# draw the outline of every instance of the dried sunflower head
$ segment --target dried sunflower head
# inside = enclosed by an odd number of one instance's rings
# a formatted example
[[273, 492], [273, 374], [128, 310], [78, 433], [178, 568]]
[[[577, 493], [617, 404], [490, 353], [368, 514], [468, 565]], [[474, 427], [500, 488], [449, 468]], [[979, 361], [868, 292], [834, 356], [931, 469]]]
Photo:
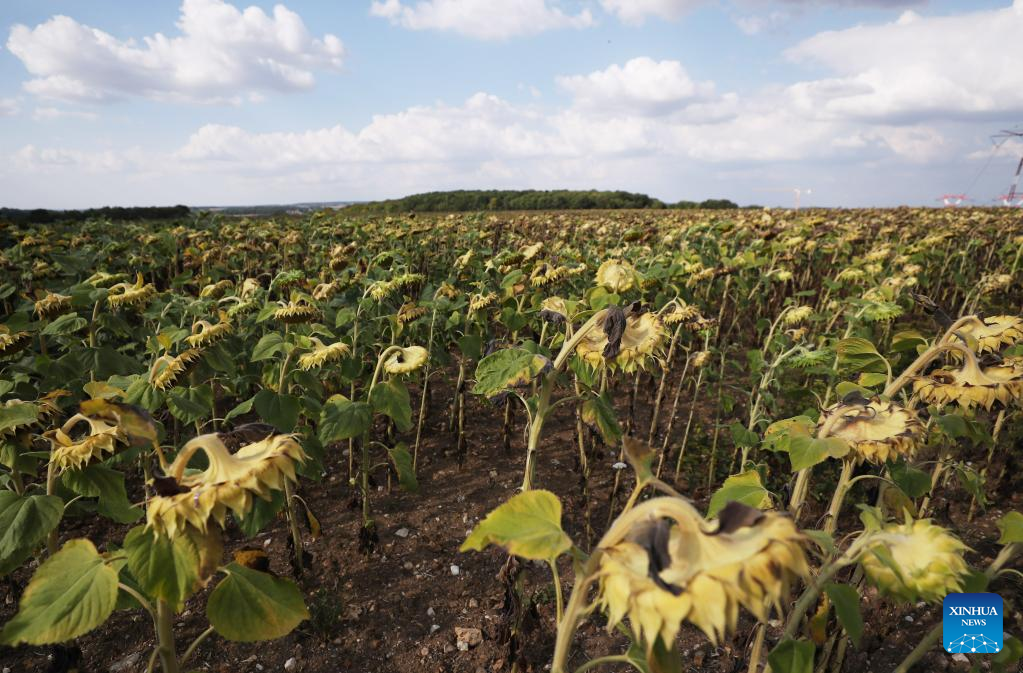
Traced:
[[35, 302], [34, 308], [36, 315], [45, 320], [51, 319], [68, 311], [71, 307], [71, 297], [57, 293], [47, 292], [43, 298]]
[[525, 247], [520, 250], [521, 257], [523, 261], [528, 261], [536, 257], [543, 248], [543, 242], [538, 242]]
[[403, 374], [412, 372], [422, 367], [426, 362], [428, 358], [428, 352], [424, 347], [418, 346], [411, 346], [406, 348], [395, 348], [393, 352], [386, 358], [383, 365], [386, 372], [392, 374]]
[[156, 294], [155, 286], [145, 283], [143, 275], [139, 273], [135, 284], [119, 283], [110, 288], [108, 299], [110, 306], [115, 309], [128, 308], [134, 308], [140, 310], [146, 306]]
[[968, 569], [961, 555], [966, 546], [946, 530], [923, 518], [902, 524], [888, 524], [882, 529], [879, 541], [868, 550], [861, 559], [861, 564], [869, 580], [886, 594], [907, 601], [925, 600], [931, 603], [940, 600], [949, 592], [961, 590], [964, 576]]
[[972, 353], [968, 353], [958, 368], [948, 364], [925, 375], [914, 377], [913, 390], [925, 402], [941, 406], [954, 403], [964, 408], [970, 408], [977, 404], [989, 410], [996, 401], [1007, 407], [1010, 402], [1023, 397], [1023, 358], [1008, 358], [998, 364], [982, 367]]
[[735, 630], [740, 604], [765, 622], [771, 606], [779, 607], [793, 579], [807, 576], [808, 570], [802, 548], [803, 538], [789, 518], [775, 513], [766, 513], [732, 501], [721, 512], [716, 523], [706, 521], [691, 505], [679, 498], [655, 498], [635, 507], [632, 513], [636, 520], [622, 541], [603, 549], [599, 567], [600, 591], [597, 602], [607, 610], [609, 629], [627, 617], [649, 651], [660, 637], [662, 643], [672, 643], [684, 619], [698, 627], [714, 642]]
[[379, 280], [373, 282], [369, 287], [367, 291], [371, 298], [378, 302], [382, 301], [399, 289], [394, 282], [390, 281]]
[[447, 282], [443, 282], [437, 289], [434, 295], [436, 297], [443, 297], [452, 300], [459, 296], [459, 291], [451, 284]]
[[655, 314], [647, 312], [625, 316], [621, 309], [614, 308], [601, 311], [595, 317], [595, 326], [582, 337], [576, 346], [575, 353], [592, 367], [597, 368], [608, 366], [613, 368], [617, 367], [627, 372], [631, 372], [642, 366], [660, 350], [665, 338], [665, 329]]
[[328, 345], [323, 344], [321, 340], [315, 337], [310, 337], [314, 345], [313, 350], [300, 356], [298, 362], [300, 370], [309, 370], [318, 368], [326, 363], [336, 361], [350, 354], [351, 350], [347, 344], [339, 341]]
[[166, 390], [176, 385], [181, 376], [188, 372], [202, 357], [202, 350], [197, 348], [190, 348], [176, 356], [166, 355], [159, 357], [153, 364], [149, 373], [149, 383], [158, 390]]
[[827, 436], [845, 440], [858, 458], [874, 463], [882, 463], [900, 456], [911, 457], [924, 438], [924, 426], [913, 412], [893, 402], [884, 400], [877, 396], [867, 399], [852, 394], [844, 400], [822, 411], [818, 424], [819, 430], [827, 428]]
[[[251, 510], [254, 495], [269, 501], [271, 492], [284, 488], [284, 480], [296, 481], [295, 464], [305, 462], [306, 455], [294, 435], [271, 435], [262, 440], [243, 446], [234, 454], [230, 453], [220, 434], [206, 434], [188, 441], [168, 469], [168, 474], [184, 492], [151, 498], [147, 507], [147, 525], [158, 533], [171, 537], [187, 532], [188, 527], [204, 532], [211, 517], [223, 528], [228, 509], [243, 517]], [[185, 474], [186, 465], [197, 450], [203, 450], [210, 465], [201, 473]]]
[[981, 318], [975, 317], [965, 322], [957, 330], [966, 337], [977, 340], [977, 351], [981, 353], [998, 351], [1005, 347], [1010, 346], [1023, 342], [1023, 319], [1017, 316], [1000, 315]]
[[280, 302], [281, 307], [274, 311], [273, 317], [280, 322], [287, 324], [298, 324], [314, 322], [321, 318], [321, 312], [311, 302], [303, 297], [300, 297], [287, 302]]
[[596, 275], [596, 283], [611, 292], [620, 293], [630, 290], [637, 284], [638, 274], [633, 266], [624, 260], [610, 259], [603, 262], [598, 269]]
[[31, 343], [31, 333], [24, 331], [11, 331], [9, 327], [5, 325], [0, 325], [0, 356], [5, 357], [13, 355], [25, 349]]
[[185, 339], [189, 345], [194, 348], [209, 346], [221, 340], [232, 333], [234, 328], [230, 321], [226, 312], [222, 311], [219, 314], [219, 322], [215, 324], [205, 320], [197, 321], [192, 328], [192, 334]]
[[[51, 443], [50, 462], [59, 469], [80, 469], [92, 461], [102, 459], [105, 454], [113, 454], [117, 449], [119, 444], [124, 438], [116, 426], [109, 424], [103, 420], [91, 418], [82, 414], [76, 414], [60, 427], [44, 434]], [[72, 437], [75, 428], [84, 423], [88, 426], [88, 433], [77, 439]]]

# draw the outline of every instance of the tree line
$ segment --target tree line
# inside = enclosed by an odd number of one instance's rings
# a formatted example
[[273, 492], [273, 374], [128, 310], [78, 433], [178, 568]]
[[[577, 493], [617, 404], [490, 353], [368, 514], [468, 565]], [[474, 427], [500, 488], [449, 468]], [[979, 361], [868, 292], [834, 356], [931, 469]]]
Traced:
[[423, 193], [395, 199], [354, 204], [346, 207], [344, 211], [351, 214], [396, 214], [410, 212], [462, 212], [530, 210], [708, 208], [714, 209], [739, 208], [734, 202], [724, 199], [711, 199], [700, 202], [686, 201], [670, 204], [644, 194], [620, 191], [574, 190], [455, 190]]

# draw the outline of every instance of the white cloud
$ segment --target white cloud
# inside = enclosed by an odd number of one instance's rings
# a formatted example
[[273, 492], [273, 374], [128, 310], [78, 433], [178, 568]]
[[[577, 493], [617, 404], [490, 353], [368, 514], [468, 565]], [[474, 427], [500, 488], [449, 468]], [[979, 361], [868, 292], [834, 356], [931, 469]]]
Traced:
[[278, 3], [270, 16], [254, 5], [242, 10], [222, 0], [183, 0], [177, 25], [181, 35], [169, 37], [161, 33], [143, 37], [140, 43], [133, 39], [122, 40], [60, 14], [33, 28], [19, 24], [12, 26], [6, 47], [21, 60], [33, 78], [24, 84], [25, 90], [38, 96], [71, 101], [100, 101], [135, 96], [161, 100], [182, 100], [208, 102], [239, 101], [266, 91], [289, 91], [313, 87], [315, 70], [338, 70], [345, 54], [341, 41], [331, 33], [317, 39], [310, 34], [300, 16]]
[[30, 144], [15, 152], [10, 158], [12, 167], [23, 172], [47, 174], [68, 170], [81, 171], [91, 174], [103, 174], [120, 173], [144, 167], [149, 155], [139, 148], [132, 148], [122, 151], [109, 149], [96, 151], [87, 151], [63, 148], [40, 148]]
[[695, 100], [706, 99], [714, 95], [714, 86], [712, 82], [697, 82], [692, 80], [680, 62], [671, 60], [655, 61], [644, 56], [627, 61], [623, 67], [615, 64], [603, 70], [593, 72], [587, 75], [563, 76], [557, 78], [558, 84], [572, 95], [576, 106], [605, 113], [632, 112], [643, 115], [659, 115], [679, 110]]
[[20, 110], [20, 105], [17, 99], [11, 98], [0, 98], [0, 117], [9, 117], [17, 115]]
[[52, 120], [63, 118], [74, 118], [86, 120], [95, 120], [99, 116], [94, 112], [53, 107], [37, 107], [33, 112], [33, 119], [37, 121]]
[[700, 5], [705, 4], [706, 0], [599, 0], [604, 10], [617, 16], [622, 22], [630, 24], [640, 24], [649, 16], [653, 16], [668, 20], [674, 20], [679, 18], [687, 11]]
[[950, 16], [924, 17], [908, 10], [894, 22], [819, 33], [785, 52], [792, 61], [823, 65], [836, 73], [834, 78], [796, 84], [791, 87], [792, 95], [806, 111], [828, 116], [907, 122], [929, 118], [1002, 114], [1023, 112], [1023, 72], [1018, 59], [1018, 47], [1023, 28], [1023, 0], [1015, 0], [1012, 7]]
[[414, 3], [397, 0], [374, 0], [369, 11], [374, 16], [385, 18], [395, 24], [411, 30], [428, 30], [451, 31], [471, 38], [483, 40], [503, 40], [519, 36], [525, 36], [562, 28], [585, 28], [594, 25], [592, 13], [585, 9], [577, 14], [569, 14], [547, 0], [418, 0]]

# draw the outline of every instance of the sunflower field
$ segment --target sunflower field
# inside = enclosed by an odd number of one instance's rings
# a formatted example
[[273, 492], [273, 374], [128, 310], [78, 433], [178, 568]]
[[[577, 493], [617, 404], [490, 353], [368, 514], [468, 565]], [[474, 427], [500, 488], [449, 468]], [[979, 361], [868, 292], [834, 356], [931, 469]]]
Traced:
[[[252, 219], [201, 212], [171, 221], [0, 223], [0, 662], [5, 672], [370, 671], [668, 672], [1019, 671], [1023, 654], [1023, 490], [1023, 220], [1012, 209], [547, 211], [473, 214], [347, 215], [344, 210]], [[996, 655], [949, 655], [941, 648], [941, 600], [950, 592], [987, 592], [1003, 596], [1005, 635]]]

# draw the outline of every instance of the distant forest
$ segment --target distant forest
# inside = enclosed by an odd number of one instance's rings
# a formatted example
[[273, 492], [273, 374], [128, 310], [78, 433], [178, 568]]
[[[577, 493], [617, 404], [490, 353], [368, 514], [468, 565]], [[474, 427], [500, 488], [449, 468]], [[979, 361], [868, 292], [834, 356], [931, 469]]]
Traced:
[[630, 209], [705, 208], [718, 209], [739, 208], [734, 202], [723, 199], [715, 199], [699, 202], [685, 201], [669, 204], [644, 194], [621, 191], [533, 190], [456, 190], [424, 193], [395, 199], [354, 204], [343, 209], [346, 214], [395, 214], [409, 212], [457, 212], [535, 210], [604, 209]]
[[187, 205], [160, 207], [106, 207], [83, 210], [59, 210], [37, 209], [26, 210], [7, 208], [0, 208], [0, 220], [20, 223], [25, 222], [38, 224], [76, 222], [82, 222], [92, 219], [99, 219], [113, 221], [150, 220], [163, 220], [185, 218], [191, 214], [191, 210]]

